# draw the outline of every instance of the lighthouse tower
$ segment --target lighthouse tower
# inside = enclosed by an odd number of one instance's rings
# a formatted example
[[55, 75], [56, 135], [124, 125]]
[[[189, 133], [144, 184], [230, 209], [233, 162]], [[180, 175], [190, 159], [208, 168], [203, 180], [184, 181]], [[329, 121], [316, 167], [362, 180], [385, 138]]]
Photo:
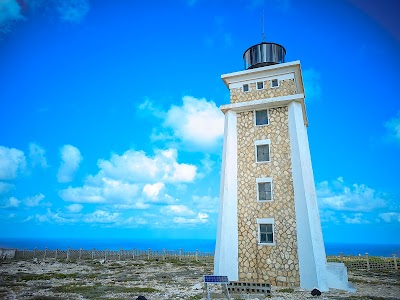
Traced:
[[230, 103], [220, 107], [225, 115], [225, 125], [218, 226], [214, 268], [215, 275], [227, 275], [231, 281], [248, 282], [263, 282], [279, 286], [298, 286], [308, 289], [317, 288], [324, 292], [332, 287], [348, 290], [347, 271], [343, 264], [327, 265], [319, 214], [307, 133], [308, 123], [305, 104], [305, 96], [300, 61], [285, 62], [286, 49], [279, 44], [263, 42], [247, 49], [243, 56], [246, 70], [222, 75], [222, 79], [230, 91]]

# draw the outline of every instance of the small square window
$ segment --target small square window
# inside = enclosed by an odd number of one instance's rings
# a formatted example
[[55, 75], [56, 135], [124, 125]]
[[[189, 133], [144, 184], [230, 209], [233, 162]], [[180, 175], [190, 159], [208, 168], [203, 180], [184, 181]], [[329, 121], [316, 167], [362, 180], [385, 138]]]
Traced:
[[259, 182], [257, 183], [258, 187], [258, 200], [261, 201], [271, 201], [272, 199], [272, 182]]
[[259, 126], [264, 125], [268, 125], [269, 122], [268, 117], [268, 110], [258, 110], [260, 111], [255, 111], [255, 113], [256, 125]]
[[272, 244], [274, 243], [273, 224], [259, 224], [259, 243], [264, 244]]
[[279, 86], [279, 82], [278, 79], [273, 79], [271, 82], [271, 87], [278, 87]]
[[264, 88], [264, 83], [262, 82], [257, 82], [257, 89], [259, 90]]
[[244, 84], [243, 87], [243, 92], [248, 92], [249, 90], [249, 85], [248, 84]]
[[256, 161], [259, 162], [269, 162], [270, 160], [270, 153], [269, 144], [259, 144], [261, 145], [256, 145]]

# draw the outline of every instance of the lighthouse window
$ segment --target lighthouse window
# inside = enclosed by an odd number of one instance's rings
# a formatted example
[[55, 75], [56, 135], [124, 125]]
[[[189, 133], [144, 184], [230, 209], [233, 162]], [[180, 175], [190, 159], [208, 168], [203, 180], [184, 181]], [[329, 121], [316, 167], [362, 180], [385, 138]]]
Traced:
[[270, 178], [258, 178], [256, 179], [257, 185], [257, 201], [262, 201], [260, 202], [267, 201], [272, 201], [272, 179]]
[[264, 88], [264, 83], [262, 82], [257, 82], [257, 89], [259, 89], [259, 90]]
[[268, 110], [257, 110], [259, 111], [255, 111], [255, 120], [256, 126], [268, 125], [269, 124], [268, 115]]
[[249, 90], [249, 85], [248, 84], [244, 84], [243, 87], [243, 92], [248, 92]]
[[257, 140], [259, 141], [255, 141], [255, 148], [256, 154], [255, 152], [256, 158], [256, 162], [269, 162], [270, 160], [270, 140]]
[[273, 79], [271, 82], [271, 87], [278, 87], [279, 86], [279, 82], [278, 79]]
[[274, 234], [274, 219], [270, 218], [271, 219], [257, 219], [258, 229], [258, 241], [260, 244], [264, 244], [275, 245]]

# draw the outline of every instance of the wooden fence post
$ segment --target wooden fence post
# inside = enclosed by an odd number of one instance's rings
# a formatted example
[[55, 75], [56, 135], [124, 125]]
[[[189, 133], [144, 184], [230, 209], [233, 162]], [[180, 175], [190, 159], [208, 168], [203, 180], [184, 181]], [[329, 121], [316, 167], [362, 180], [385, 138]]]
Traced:
[[25, 257], [25, 253], [26, 249], [24, 247], [23, 252], [23, 259]]
[[149, 247], [148, 249], [148, 260], [150, 260], [150, 253], [151, 249]]
[[340, 258], [340, 262], [343, 263], [343, 252], [340, 252], [340, 256], [339, 254]]
[[121, 260], [122, 252], [122, 247], [120, 247], [119, 254], [119, 262]]
[[167, 259], [166, 258], [166, 250], [164, 247], [163, 252], [163, 260]]
[[43, 260], [45, 260], [47, 255], [48, 248], [46, 246], [45, 248]]
[[70, 247], [68, 247], [67, 252], [67, 260], [69, 260], [70, 256]]
[[195, 253], [196, 261], [198, 261], [198, 249], [196, 249], [196, 255]]
[[182, 248], [180, 248], [179, 253], [179, 260], [182, 260]]
[[58, 248], [56, 248], [55, 253], [55, 258], [57, 261], [58, 252]]
[[37, 248], [35, 246], [34, 250], [33, 257], [35, 260], [36, 252]]
[[397, 271], [398, 268], [396, 258], [396, 254], [393, 254], [394, 266], [394, 267]]
[[93, 248], [91, 254], [92, 261], [94, 258], [94, 254], [95, 248]]
[[135, 253], [136, 249], [134, 246], [132, 254], [132, 258], [134, 261], [135, 257]]
[[79, 260], [81, 260], [82, 250], [82, 248], [80, 248], [79, 253]]
[[108, 249], [109, 248], [106, 248], [105, 253], [105, 263], [107, 261]]
[[368, 253], [367, 252], [365, 253], [367, 265], [367, 270], [370, 270], [369, 257]]

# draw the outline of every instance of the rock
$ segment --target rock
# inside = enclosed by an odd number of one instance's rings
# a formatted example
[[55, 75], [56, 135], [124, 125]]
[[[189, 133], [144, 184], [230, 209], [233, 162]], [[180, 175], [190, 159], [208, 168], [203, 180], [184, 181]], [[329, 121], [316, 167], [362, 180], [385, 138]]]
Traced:
[[198, 283], [192, 286], [193, 291], [194, 290], [201, 290], [202, 288], [202, 284], [200, 283]]
[[321, 293], [318, 289], [314, 289], [311, 291], [311, 295], [314, 296], [320, 296], [321, 294]]
[[105, 259], [101, 259], [100, 261], [99, 259], [99, 263], [103, 265], [105, 263]]
[[140, 296], [135, 300], [147, 300], [144, 296]]

